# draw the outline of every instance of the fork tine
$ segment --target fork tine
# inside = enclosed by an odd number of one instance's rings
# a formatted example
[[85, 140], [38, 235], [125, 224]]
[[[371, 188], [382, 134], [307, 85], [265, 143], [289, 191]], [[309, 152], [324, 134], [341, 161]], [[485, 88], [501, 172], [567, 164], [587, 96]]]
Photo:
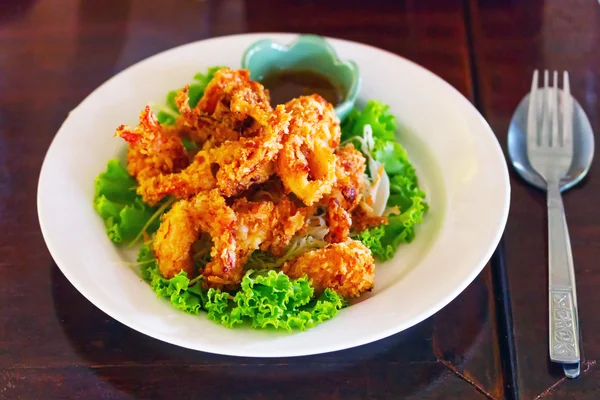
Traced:
[[549, 70], [544, 70], [542, 103], [538, 111], [541, 115], [542, 120], [541, 124], [542, 124], [540, 132], [540, 146], [545, 147], [549, 147], [550, 138], [549, 131], [550, 127], [549, 114], [550, 109], [550, 105], [549, 84], [548, 86], [549, 78]]
[[570, 93], [570, 85], [568, 72], [564, 70], [563, 75], [563, 100], [562, 104], [563, 124], [563, 128], [562, 130], [563, 134], [562, 143], [565, 148], [572, 147], [573, 125], [572, 110], [573, 112], [573, 100]]
[[558, 94], [559, 96], [558, 87], [558, 72], [554, 70], [552, 83], [550, 96], [551, 106], [551, 113], [552, 123], [550, 136], [551, 140], [549, 145], [553, 147], [559, 146], [558, 111]]
[[538, 100], [537, 98], [538, 90], [537, 92], [538, 84], [538, 69], [534, 70], [531, 87], [529, 99], [528, 115], [527, 128], [527, 136], [528, 144], [529, 148], [534, 148], [538, 146], [539, 141], [538, 141], [537, 118], [537, 104]]

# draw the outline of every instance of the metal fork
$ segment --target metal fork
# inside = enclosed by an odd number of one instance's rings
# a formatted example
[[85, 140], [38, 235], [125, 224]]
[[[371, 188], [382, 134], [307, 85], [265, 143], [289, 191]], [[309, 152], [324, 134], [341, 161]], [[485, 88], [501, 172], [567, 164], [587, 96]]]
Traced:
[[563, 91], [558, 90], [558, 73], [554, 71], [552, 85], [549, 86], [549, 72], [544, 70], [543, 81], [543, 89], [538, 88], [538, 70], [533, 75], [529, 104], [527, 132], [527, 154], [532, 167], [545, 180], [547, 187], [549, 269], [549, 351], [551, 361], [564, 364], [565, 373], [574, 377], [579, 374], [580, 351], [579, 344], [579, 329], [575, 281], [570, 241], [560, 189], [561, 179], [567, 175], [573, 159], [573, 103], [570, 91], [568, 72], [563, 72]]

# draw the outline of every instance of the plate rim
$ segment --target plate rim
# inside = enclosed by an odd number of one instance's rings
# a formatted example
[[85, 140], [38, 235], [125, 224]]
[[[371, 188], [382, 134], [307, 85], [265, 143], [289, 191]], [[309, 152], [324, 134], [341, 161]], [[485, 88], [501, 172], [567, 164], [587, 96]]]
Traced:
[[460, 284], [425, 310], [414, 317], [387, 329], [379, 329], [374, 333], [353, 343], [341, 342], [324, 350], [316, 346], [304, 351], [281, 351], [277, 353], [257, 354], [247, 347], [244, 352], [236, 351], [228, 351], [221, 346], [218, 350], [204, 346], [192, 346], [149, 332], [128, 320], [108, 310], [101, 301], [96, 301], [95, 296], [86, 293], [79, 281], [73, 277], [68, 268], [61, 266], [57, 259], [61, 258], [49, 239], [48, 229], [44, 227], [43, 217], [40, 205], [43, 200], [41, 194], [42, 180], [48, 160], [48, 156], [56, 142], [59, 133], [71, 118], [71, 114], [84, 104], [98, 92], [121, 74], [145, 62], [161, 57], [170, 52], [180, 51], [186, 47], [191, 47], [205, 42], [241, 38], [253, 38], [270, 37], [276, 40], [288, 40], [302, 34], [293, 32], [257, 32], [217, 36], [185, 43], [162, 51], [140, 60], [119, 71], [99, 85], [71, 110], [56, 132], [44, 156], [38, 180], [36, 202], [39, 223], [46, 246], [55, 263], [67, 279], [79, 293], [104, 313], [124, 325], [145, 335], [167, 343], [192, 350], [229, 356], [270, 358], [307, 356], [335, 352], [375, 342], [412, 327], [435, 314], [445, 307], [469, 286], [487, 264], [498, 247], [506, 227], [510, 206], [511, 187], [507, 161], [499, 141], [489, 124], [473, 104], [463, 94], [441, 77], [413, 61], [393, 52], [365, 43], [329, 36], [323, 36], [327, 41], [363, 46], [401, 60], [420, 70], [443, 85], [463, 101], [467, 103], [484, 130], [491, 135], [493, 150], [502, 162], [502, 187], [504, 194], [500, 219], [492, 242], [488, 244], [485, 255]]

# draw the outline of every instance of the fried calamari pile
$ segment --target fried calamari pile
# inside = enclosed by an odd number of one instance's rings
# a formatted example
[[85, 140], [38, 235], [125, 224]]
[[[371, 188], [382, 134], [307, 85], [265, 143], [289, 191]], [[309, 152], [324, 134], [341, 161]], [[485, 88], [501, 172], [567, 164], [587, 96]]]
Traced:
[[[224, 68], [216, 72], [197, 105], [190, 107], [187, 86], [179, 91], [175, 99], [180, 115], [172, 126], [162, 126], [148, 107], [142, 110], [138, 127], [120, 126], [115, 133], [128, 143], [127, 170], [138, 182], [138, 192], [147, 204], [156, 205], [168, 196], [177, 199], [163, 218], [154, 240], [154, 249], [161, 274], [168, 279], [183, 271], [191, 278], [201, 273], [204, 286], [232, 290], [236, 289], [245, 273], [244, 266], [254, 251], [261, 251], [276, 257], [284, 257], [299, 241], [310, 237], [313, 247], [286, 261], [281, 269], [292, 278], [308, 275], [318, 293], [329, 287], [345, 297], [355, 297], [373, 287], [375, 265], [370, 250], [361, 243], [350, 238], [350, 234], [387, 222], [385, 218], [372, 215], [365, 199], [368, 183], [365, 178], [366, 161], [363, 155], [350, 144], [340, 147], [340, 123], [331, 104], [318, 95], [300, 97], [272, 108], [268, 92], [260, 83], [250, 80], [249, 71]], [[199, 268], [197, 250], [202, 241], [210, 244], [209, 260]], [[325, 220], [326, 228], [318, 233], [313, 224], [315, 220]], [[184, 140], [195, 142], [195, 151], [186, 151]]]

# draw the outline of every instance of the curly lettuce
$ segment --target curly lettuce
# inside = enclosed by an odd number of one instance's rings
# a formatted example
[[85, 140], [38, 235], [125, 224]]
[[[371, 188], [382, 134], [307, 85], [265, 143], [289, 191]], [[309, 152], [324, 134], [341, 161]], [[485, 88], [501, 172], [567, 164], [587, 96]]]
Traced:
[[200, 282], [201, 276], [190, 280], [185, 272], [181, 272], [170, 279], [163, 278], [158, 268], [158, 263], [149, 244], [144, 244], [141, 248], [137, 259], [143, 279], [150, 284], [157, 297], [166, 299], [175, 307], [185, 312], [196, 315], [206, 309], [208, 318], [230, 328], [247, 323], [254, 328], [272, 328], [290, 331], [295, 329], [304, 330], [334, 317], [346, 304], [341, 296], [328, 289], [318, 298], [313, 298], [314, 289], [306, 276], [295, 280], [291, 279], [281, 272], [269, 271], [248, 271], [241, 281], [241, 288], [235, 295], [216, 289], [204, 290]]
[[140, 249], [137, 260], [141, 270], [142, 278], [149, 283], [153, 290], [159, 298], [165, 298], [174, 306], [184, 312], [197, 315], [204, 307], [207, 301], [206, 292], [201, 289], [201, 285], [197, 283], [199, 279], [191, 280], [188, 278], [186, 273], [182, 271], [170, 279], [163, 278], [158, 268], [158, 263], [151, 248], [148, 244], [144, 244]]
[[268, 271], [250, 271], [246, 273], [241, 283], [241, 289], [233, 296], [228, 293], [213, 289], [208, 290], [208, 300], [206, 307], [210, 319], [231, 328], [244, 323], [250, 323], [253, 328], [268, 328], [283, 329], [290, 331], [295, 329], [304, 330], [334, 317], [346, 304], [343, 298], [335, 292], [327, 288], [319, 298], [313, 299], [314, 290], [306, 276], [293, 280], [282, 272]]
[[95, 209], [102, 218], [105, 224], [107, 234], [111, 241], [118, 244], [130, 242], [137, 238], [144, 231], [149, 234], [158, 229], [160, 221], [155, 215], [159, 208], [149, 207], [136, 192], [137, 183], [117, 159], [110, 159], [107, 164], [106, 170], [97, 176], [95, 180], [95, 194], [93, 203]]
[[368, 229], [362, 232], [355, 237], [368, 247], [377, 258], [383, 261], [392, 258], [398, 246], [403, 243], [409, 243], [414, 239], [416, 226], [421, 223], [429, 207], [426, 201], [426, 194], [420, 189], [415, 169], [408, 159], [407, 152], [396, 140], [397, 121], [389, 111], [389, 106], [374, 100], [369, 100], [362, 111], [354, 109], [342, 125], [342, 139], [357, 143], [365, 156], [369, 159], [369, 173], [372, 178], [376, 176], [378, 172], [372, 170], [382, 165], [389, 184], [389, 193], [377, 194], [384, 198], [388, 212], [388, 224]]
[[375, 137], [382, 139], [386, 141], [395, 142], [396, 138], [396, 130], [397, 122], [395, 116], [389, 112], [389, 106], [377, 100], [369, 100], [361, 112], [355, 108], [351, 111], [341, 125], [342, 135], [342, 140], [344, 141], [356, 136], [362, 136], [365, 125], [370, 125], [373, 131]]

